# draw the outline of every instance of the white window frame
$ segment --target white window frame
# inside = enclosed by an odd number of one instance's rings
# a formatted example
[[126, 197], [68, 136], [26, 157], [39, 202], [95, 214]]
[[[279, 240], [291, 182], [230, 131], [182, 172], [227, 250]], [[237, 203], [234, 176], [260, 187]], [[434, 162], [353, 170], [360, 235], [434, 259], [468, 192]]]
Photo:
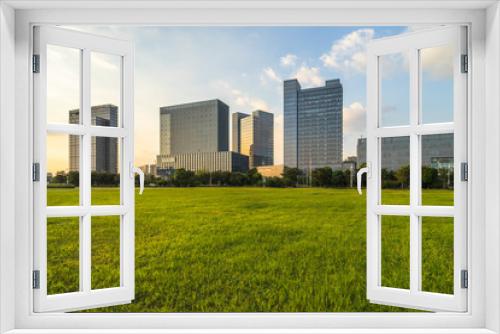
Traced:
[[[166, 332], [223, 332], [250, 333], [264, 332], [325, 333], [329, 332], [398, 333], [438, 332], [443, 333], [500, 333], [500, 204], [500, 179], [498, 171], [500, 137], [498, 133], [500, 102], [500, 11], [496, 1], [349, 1], [249, 1], [239, 0], [231, 2], [186, 0], [182, 3], [174, 1], [69, 1], [31, 1], [11, 0], [0, 2], [0, 234], [0, 332], [31, 333], [63, 332], [68, 333], [109, 333], [113, 329], [128, 329], [127, 333], [140, 333], [162, 328]], [[471, 60], [468, 131], [470, 138], [468, 145], [470, 173], [468, 213], [469, 217], [468, 248], [470, 263], [468, 310], [466, 314], [447, 313], [425, 314], [322, 313], [268, 314], [34, 314], [32, 306], [31, 272], [32, 266], [32, 193], [31, 170], [32, 110], [30, 61], [32, 24], [144, 24], [189, 25], [351, 25], [468, 24], [471, 30], [469, 45]], [[15, 188], [15, 197], [10, 195]]]
[[[462, 73], [462, 55], [467, 55], [467, 27], [453, 26], [431, 28], [372, 41], [367, 48], [367, 164], [372, 171], [368, 173], [367, 184], [367, 295], [370, 302], [428, 310], [445, 310], [461, 312], [467, 310], [467, 290], [461, 286], [461, 270], [467, 270], [467, 182], [462, 180], [460, 170], [461, 163], [467, 163], [467, 91], [468, 73]], [[422, 291], [422, 256], [421, 219], [425, 217], [451, 217], [453, 221], [453, 238], [454, 242], [453, 259], [453, 294], [445, 294]], [[452, 49], [453, 113], [453, 121], [428, 124], [422, 123], [421, 88], [422, 82], [420, 50], [440, 46], [447, 46]], [[422, 136], [449, 133], [454, 134], [454, 206], [430, 206], [421, 204], [422, 187], [421, 170]], [[380, 58], [391, 54], [402, 54], [408, 59], [409, 111], [409, 125], [393, 126], [382, 126]], [[382, 235], [383, 217], [392, 216], [408, 217], [409, 222], [409, 289], [382, 286]], [[409, 187], [410, 199], [408, 205], [389, 205], [381, 203], [382, 193], [382, 182], [381, 177], [382, 163], [381, 140], [393, 137], [409, 137], [409, 147], [410, 183]]]
[[[33, 268], [39, 272], [39, 288], [34, 290], [34, 312], [83, 310], [84, 309], [127, 303], [134, 299], [134, 253], [134, 238], [135, 204], [134, 197], [135, 175], [132, 170], [134, 161], [133, 148], [134, 129], [133, 112], [133, 75], [134, 71], [133, 44], [129, 42], [55, 27], [38, 26], [34, 28], [34, 53], [39, 56], [39, 73], [33, 76], [34, 119], [34, 140], [33, 149], [35, 162], [39, 163], [39, 181], [33, 184], [34, 210], [33, 238], [34, 246]], [[80, 55], [80, 122], [76, 124], [47, 123], [47, 48], [49, 44], [78, 50]], [[48, 295], [47, 283], [47, 219], [55, 217], [74, 217], [79, 219], [79, 291]], [[79, 143], [80, 168], [79, 205], [67, 206], [47, 206], [47, 181], [45, 177], [47, 167], [47, 136], [53, 134], [78, 135]], [[91, 62], [93, 51], [119, 58], [120, 101], [119, 118], [120, 123], [116, 128], [91, 125]], [[92, 289], [91, 279], [92, 217], [98, 216], [117, 216], [120, 222], [120, 286], [101, 289]], [[120, 189], [120, 202], [116, 205], [91, 205], [91, 142], [93, 136], [115, 138], [119, 143]]]

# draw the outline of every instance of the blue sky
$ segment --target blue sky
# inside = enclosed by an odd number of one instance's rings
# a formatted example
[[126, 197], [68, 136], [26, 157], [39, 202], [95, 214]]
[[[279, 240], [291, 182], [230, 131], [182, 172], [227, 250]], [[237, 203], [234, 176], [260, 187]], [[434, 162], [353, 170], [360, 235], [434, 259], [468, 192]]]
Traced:
[[[282, 163], [283, 133], [282, 80], [297, 77], [303, 88], [323, 85], [325, 80], [339, 78], [344, 86], [344, 157], [355, 155], [356, 139], [365, 132], [365, 107], [366, 103], [365, 60], [366, 44], [377, 38], [399, 34], [407, 31], [407, 27], [144, 27], [96, 26], [76, 28], [98, 34], [134, 41], [136, 69], [135, 76], [135, 142], [137, 164], [154, 163], [159, 150], [159, 107], [199, 100], [218, 98], [227, 103], [231, 111], [248, 113], [259, 108], [275, 113], [275, 163]], [[408, 101], [396, 96], [390, 109], [398, 109]], [[435, 95], [442, 96], [443, 92], [436, 93], [432, 89], [427, 91], [429, 97], [426, 104], [432, 107]], [[107, 96], [106, 91], [102, 91], [100, 96]], [[393, 84], [398, 85], [398, 79]]]

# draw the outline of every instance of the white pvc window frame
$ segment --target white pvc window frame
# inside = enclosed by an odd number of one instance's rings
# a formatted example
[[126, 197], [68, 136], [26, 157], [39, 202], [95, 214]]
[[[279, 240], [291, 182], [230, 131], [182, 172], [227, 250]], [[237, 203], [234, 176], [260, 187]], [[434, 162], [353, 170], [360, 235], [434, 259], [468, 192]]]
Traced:
[[[367, 179], [367, 294], [370, 301], [378, 303], [428, 310], [463, 312], [467, 310], [467, 290], [461, 286], [461, 270], [467, 270], [467, 181], [461, 180], [461, 163], [467, 163], [467, 87], [468, 73], [462, 73], [462, 55], [467, 55], [467, 34], [466, 27], [455, 26], [414, 32], [372, 41], [367, 48], [367, 163], [371, 169]], [[453, 236], [454, 240], [454, 264], [453, 295], [422, 291], [422, 254], [421, 221], [422, 217], [452, 217], [454, 222]], [[421, 88], [422, 82], [420, 51], [424, 49], [443, 46], [450, 47], [452, 51], [453, 95], [453, 122], [424, 124], [422, 120]], [[428, 206], [421, 203], [422, 188], [421, 171], [422, 135], [454, 134], [454, 206]], [[394, 216], [409, 217], [410, 264], [409, 271], [410, 275], [409, 289], [382, 286], [382, 234], [383, 216]], [[399, 54], [408, 61], [409, 89], [409, 125], [385, 127], [381, 124], [382, 107], [381, 102], [381, 76], [380, 65], [381, 57]], [[408, 137], [410, 148], [409, 163], [410, 167], [410, 205], [383, 205], [381, 200], [382, 196], [381, 162], [381, 143], [384, 138]]]
[[[498, 274], [499, 244], [498, 228], [491, 222], [500, 217], [492, 201], [500, 197], [495, 182], [485, 183], [485, 152], [492, 154], [488, 161], [497, 161], [497, 118], [492, 112], [500, 103], [496, 90], [500, 85], [497, 62], [500, 58], [498, 43], [500, 22], [496, 5], [491, 1], [483, 1], [475, 4], [458, 1], [445, 2], [393, 2], [390, 6], [385, 2], [367, 4], [363, 2], [298, 3], [294, 6], [274, 1], [272, 6], [258, 2], [254, 4], [235, 2], [234, 6], [213, 2], [207, 3], [202, 10], [191, 3], [181, 6], [162, 2], [126, 3], [134, 9], [122, 9], [123, 4], [102, 1], [99, 5], [82, 2], [65, 4], [66, 9], [59, 8], [57, 3], [45, 1], [31, 2], [8, 1], [8, 5], [0, 4], [12, 34], [12, 41], [5, 37], [10, 33], [0, 26], [0, 42], [10, 47], [0, 49], [3, 61], [2, 73], [13, 73], [5, 63], [5, 59], [15, 59], [8, 52], [14, 52], [10, 45], [15, 43], [16, 75], [16, 95], [15, 100], [4, 99], [13, 86], [0, 86], [3, 105], [17, 112], [1, 116], [15, 121], [16, 152], [7, 150], [0, 151], [2, 155], [16, 160], [15, 224], [2, 226], [1, 264], [4, 269], [1, 279], [0, 312], [4, 331], [16, 328], [16, 333], [23, 333], [23, 327], [33, 334], [42, 329], [62, 329], [66, 332], [84, 332], [90, 328], [126, 329], [130, 332], [146, 332], [146, 328], [197, 329], [190, 332], [287, 332], [351, 332], [355, 329], [364, 332], [426, 332], [433, 327], [433, 332], [475, 332], [490, 332], [485, 328], [499, 329], [499, 278]], [[30, 227], [31, 170], [30, 166], [32, 122], [30, 93], [30, 56], [31, 27], [35, 24], [62, 24], [127, 24], [212, 25], [349, 25], [466, 24], [470, 26], [471, 80], [473, 89], [468, 92], [471, 110], [468, 116], [470, 167], [468, 215], [472, 222], [468, 239], [469, 267], [471, 271], [469, 286], [468, 310], [466, 314], [342, 314], [132, 314], [32, 314], [31, 259], [32, 231]], [[14, 248], [15, 232], [15, 262], [6, 257], [6, 251]], [[2, 159], [0, 168], [13, 173], [6, 160]], [[0, 204], [4, 210], [9, 200], [3, 197]], [[6, 128], [4, 134], [14, 136], [14, 131]], [[10, 6], [27, 9], [14, 12]], [[40, 6], [49, 6], [50, 9], [39, 10]], [[492, 68], [485, 73], [485, 64]], [[8, 309], [2, 305], [16, 305]], [[9, 212], [2, 211], [3, 218]], [[488, 287], [488, 299], [484, 289]]]
[[[133, 74], [134, 70], [133, 53], [133, 45], [129, 42], [55, 27], [37, 26], [34, 29], [34, 54], [39, 56], [39, 73], [33, 73], [34, 113], [34, 134], [33, 159], [39, 166], [39, 181], [33, 183], [34, 201], [34, 242], [33, 269], [39, 271], [39, 288], [34, 290], [34, 312], [71, 311], [127, 303], [134, 299], [134, 175], [131, 170], [134, 156], [133, 147]], [[78, 50], [80, 62], [80, 120], [79, 124], [47, 123], [47, 86], [48, 80], [47, 51], [49, 46], [55, 46]], [[77, 217], [79, 221], [79, 291], [49, 295], [47, 287], [47, 221], [55, 217]], [[79, 183], [79, 206], [47, 206], [47, 137], [54, 134], [75, 135], [79, 140]], [[95, 52], [110, 55], [118, 56], [120, 60], [120, 113], [118, 128], [91, 125], [91, 55]], [[93, 290], [91, 286], [92, 216], [118, 216], [120, 220], [120, 287]], [[91, 205], [91, 142], [93, 136], [115, 138], [119, 142], [120, 190], [120, 205]]]

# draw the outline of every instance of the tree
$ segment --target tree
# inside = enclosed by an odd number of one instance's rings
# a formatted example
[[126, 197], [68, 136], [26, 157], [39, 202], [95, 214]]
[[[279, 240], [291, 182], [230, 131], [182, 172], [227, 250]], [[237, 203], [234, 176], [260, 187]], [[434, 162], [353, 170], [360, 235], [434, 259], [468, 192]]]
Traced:
[[422, 187], [425, 188], [434, 188], [439, 181], [438, 172], [436, 169], [428, 166], [422, 166]]
[[312, 185], [315, 186], [323, 187], [327, 187], [332, 185], [333, 177], [333, 172], [331, 168], [332, 167], [321, 167], [323, 168], [318, 168], [313, 170], [311, 175], [312, 179]]
[[283, 180], [286, 185], [287, 186], [292, 187], [296, 187], [299, 183], [300, 178], [304, 175], [303, 171], [297, 168], [293, 168], [287, 167], [285, 166], [282, 174]]
[[230, 174], [229, 183], [232, 186], [243, 186], [247, 184], [248, 184], [248, 178], [247, 174], [242, 173], [238, 172], [234, 172]]
[[347, 171], [337, 170], [332, 172], [332, 186], [337, 187], [345, 187], [349, 184], [348, 180], [349, 174], [345, 174], [350, 172]]
[[71, 171], [68, 173], [67, 180], [68, 178], [68, 183], [74, 185], [72, 186], [78, 187], [79, 185], [79, 172], [77, 171]]
[[182, 187], [187, 187], [196, 185], [195, 184], [195, 175], [193, 171], [186, 170], [181, 168], [174, 171], [174, 185]]
[[248, 178], [248, 184], [251, 185], [257, 185], [261, 183], [262, 181], [262, 175], [258, 172], [256, 168], [252, 168], [247, 172]]
[[401, 187], [402, 188], [406, 188], [409, 186], [410, 172], [410, 168], [408, 165], [400, 167], [395, 173], [395, 176], [398, 182], [400, 183]]

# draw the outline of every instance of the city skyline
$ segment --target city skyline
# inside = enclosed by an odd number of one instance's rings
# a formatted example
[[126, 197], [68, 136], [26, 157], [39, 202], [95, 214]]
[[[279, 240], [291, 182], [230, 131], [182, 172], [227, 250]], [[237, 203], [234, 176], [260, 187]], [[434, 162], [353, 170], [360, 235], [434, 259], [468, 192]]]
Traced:
[[[179, 104], [185, 102], [218, 98], [227, 102], [233, 112], [249, 113], [253, 110], [262, 109], [274, 114], [274, 150], [275, 164], [283, 163], [283, 99], [282, 84], [285, 79], [297, 78], [304, 88], [322, 86], [326, 78], [339, 78], [344, 84], [344, 139], [344, 157], [355, 155], [357, 138], [365, 134], [366, 84], [365, 80], [366, 46], [372, 39], [404, 33], [410, 29], [406, 27], [137, 27], [115, 26], [76, 26], [71, 28], [117, 38], [131, 40], [135, 42], [135, 164], [140, 165], [154, 163], [154, 158], [159, 151], [159, 131], [157, 111], [160, 106]], [[55, 114], [77, 108], [78, 97], [67, 93], [67, 89], [80, 79], [70, 71], [75, 64], [57, 50], [51, 50], [48, 60], [53, 62], [54, 71], [48, 78], [58, 89], [48, 93], [48, 106]], [[114, 60], [95, 54], [92, 71], [92, 105], [119, 102], [116, 90], [119, 67]], [[50, 171], [62, 169], [68, 158], [54, 157]], [[49, 140], [56, 152], [67, 151], [64, 145], [54, 140]], [[396, 98], [393, 109], [406, 102]], [[443, 100], [443, 94], [436, 92], [435, 101]]]

